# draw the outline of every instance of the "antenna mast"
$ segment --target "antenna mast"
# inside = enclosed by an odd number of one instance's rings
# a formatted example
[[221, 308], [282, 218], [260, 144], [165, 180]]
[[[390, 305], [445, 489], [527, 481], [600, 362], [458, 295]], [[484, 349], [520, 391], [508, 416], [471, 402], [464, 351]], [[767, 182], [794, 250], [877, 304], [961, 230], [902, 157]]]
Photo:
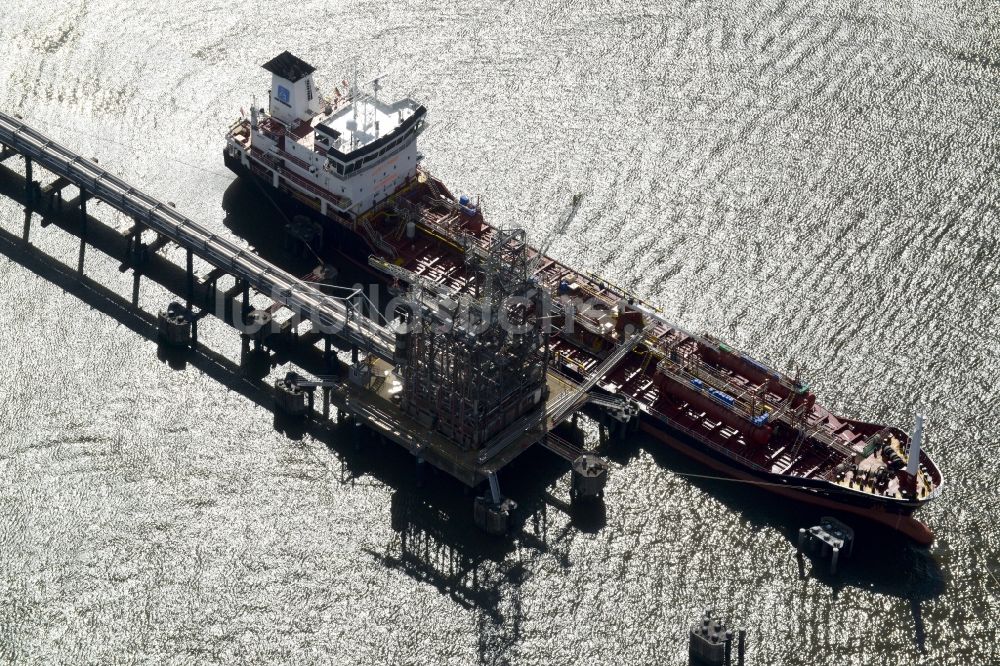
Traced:
[[351, 91], [351, 98], [353, 109], [353, 120], [357, 122], [357, 107], [356, 103], [358, 95], [357, 74], [357, 63], [355, 60], [353, 67]]
[[357, 145], [357, 134], [358, 130], [357, 123], [357, 105], [358, 97], [357, 74], [357, 62], [355, 59], [353, 66], [351, 93], [350, 97], [351, 101], [353, 118], [353, 128], [351, 136], [351, 145], [352, 149]]
[[375, 129], [375, 134], [374, 132], [375, 139], [379, 139], [379, 122], [377, 113], [378, 93], [381, 87], [377, 76], [373, 81], [373, 97], [375, 102], [373, 111], [375, 115], [374, 125]]

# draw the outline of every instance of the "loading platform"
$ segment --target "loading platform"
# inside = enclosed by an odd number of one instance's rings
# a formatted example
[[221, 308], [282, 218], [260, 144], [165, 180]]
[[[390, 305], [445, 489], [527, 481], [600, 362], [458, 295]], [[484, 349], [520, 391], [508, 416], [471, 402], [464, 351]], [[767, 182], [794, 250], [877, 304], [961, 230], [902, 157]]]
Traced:
[[[80, 237], [78, 272], [83, 275], [85, 248], [89, 245], [122, 262], [121, 269], [134, 271], [133, 305], [137, 305], [139, 276], [171, 278], [159, 282], [186, 301], [185, 316], [164, 325], [191, 325], [191, 342], [197, 346], [197, 320], [211, 314], [234, 327], [242, 336], [245, 350], [251, 344], [268, 354], [269, 337], [285, 337], [298, 352], [269, 355], [270, 360], [292, 361], [313, 375], [335, 378], [313, 383], [312, 388], [322, 387], [322, 417], [329, 418], [331, 404], [336, 408], [338, 421], [349, 419], [408, 450], [420, 462], [427, 462], [471, 487], [489, 481], [494, 510], [502, 504], [496, 474], [536, 442], [573, 464], [586, 452], [551, 433], [587, 403], [593, 386], [641, 339], [641, 333], [626, 342], [581, 383], [550, 369], [544, 373], [544, 404], [511, 422], [479, 447], [461, 446], [400, 406], [399, 394], [401, 381], [397, 332], [365, 316], [353, 300], [324, 293], [313, 282], [316, 272], [300, 279], [231, 241], [213, 233], [165, 203], [145, 193], [13, 117], [0, 112], [0, 152], [6, 159], [19, 154], [24, 160], [25, 245], [28, 241], [32, 211], [47, 210], [58, 228]], [[127, 215], [135, 223], [123, 233], [87, 215], [87, 200], [96, 199]], [[186, 251], [186, 265], [183, 269], [155, 254], [168, 243]], [[40, 166], [56, 177], [45, 187], [33, 178], [33, 166]], [[263, 310], [253, 310], [250, 290], [274, 302]], [[333, 350], [334, 345], [352, 350], [352, 364], [341, 363]], [[200, 279], [194, 272], [194, 256], [209, 265]], [[271, 317], [284, 308], [293, 314], [281, 325]], [[219, 280], [228, 275], [236, 281], [232, 288], [220, 291]], [[71, 201], [63, 199], [66, 188], [77, 187], [80, 195]], [[595, 405], [621, 407], [612, 399], [595, 397]], [[73, 207], [79, 207], [79, 222], [67, 222]], [[145, 230], [157, 234], [153, 243], [143, 244]], [[253, 324], [263, 319], [271, 325], [264, 330]], [[358, 369], [364, 366], [366, 373], [359, 379]], [[299, 333], [299, 323], [309, 330]]]

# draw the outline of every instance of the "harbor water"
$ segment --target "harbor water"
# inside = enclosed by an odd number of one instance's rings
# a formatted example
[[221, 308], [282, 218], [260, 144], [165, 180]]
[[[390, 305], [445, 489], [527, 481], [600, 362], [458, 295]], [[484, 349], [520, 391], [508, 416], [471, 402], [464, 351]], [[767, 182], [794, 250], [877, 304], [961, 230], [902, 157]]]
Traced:
[[[1000, 240], [995, 159], [1000, 152], [1000, 20], [989, 2], [892, 3], [786, 0], [694, 2], [306, 2], [284, 5], [182, 0], [171, 3], [8, 1], [0, 12], [0, 107], [210, 227], [265, 255], [282, 248], [281, 218], [255, 186], [237, 181], [222, 165], [223, 135], [232, 121], [268, 96], [264, 62], [286, 48], [313, 65], [325, 94], [350, 75], [380, 80], [385, 96], [411, 95], [429, 107], [430, 128], [420, 139], [425, 166], [458, 193], [478, 195], [492, 224], [527, 228], [530, 240], [572, 266], [597, 273], [648, 301], [684, 329], [714, 334], [768, 363], [798, 372], [835, 413], [909, 428], [918, 409], [927, 412], [926, 447], [946, 476], [944, 494], [918, 514], [938, 535], [929, 549], [844, 516], [858, 531], [854, 552], [831, 577], [824, 562], [796, 558], [797, 533], [823, 515], [712, 475], [640, 434], [614, 444], [604, 510], [571, 510], [567, 469], [545, 450], [532, 450], [500, 476], [501, 487], [519, 502], [522, 524], [507, 541], [482, 537], [472, 525], [472, 500], [457, 483], [416, 467], [406, 453], [337, 428], [295, 427], [275, 418], [261, 380], [239, 369], [239, 336], [209, 319], [198, 330], [206, 350], [182, 359], [159, 351], [147, 316], [128, 307], [133, 281], [115, 259], [88, 252], [85, 285], [75, 279], [77, 239], [34, 222], [28, 251], [19, 241], [24, 217], [20, 204], [0, 198], [0, 659], [14, 663], [687, 664], [687, 632], [709, 607], [748, 633], [749, 664], [1000, 664], [1000, 529], [997, 517], [1000, 446]], [[140, 307], [154, 316], [172, 297], [148, 279], [140, 288]], [[124, 231], [130, 222], [103, 204], [90, 205], [92, 215]], [[596, 424], [582, 420], [586, 438], [596, 445]], [[2, 165], [23, 174], [20, 157]], [[182, 265], [183, 250], [162, 251]]]

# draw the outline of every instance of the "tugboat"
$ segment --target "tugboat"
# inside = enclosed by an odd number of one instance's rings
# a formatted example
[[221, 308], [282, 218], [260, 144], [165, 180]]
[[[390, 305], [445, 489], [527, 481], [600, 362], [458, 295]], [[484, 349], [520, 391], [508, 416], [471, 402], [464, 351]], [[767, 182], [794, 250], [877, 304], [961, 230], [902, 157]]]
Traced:
[[[899, 531], [921, 544], [932, 544], [934, 533], [911, 515], [942, 492], [943, 476], [922, 446], [922, 418], [918, 414], [911, 434], [890, 425], [867, 423], [829, 412], [802, 379], [774, 370], [712, 336], [692, 334], [669, 322], [657, 309], [601, 278], [576, 271], [526, 244], [521, 234], [537, 286], [546, 292], [553, 306], [552, 370], [628, 405], [622, 419], [638, 418], [638, 428], [670, 447], [725, 476], [758, 484], [761, 488], [793, 500], [861, 516]], [[458, 298], [467, 295], [474, 260], [502, 231], [487, 224], [478, 200], [456, 195], [420, 165], [416, 139], [427, 126], [427, 109], [409, 97], [390, 103], [381, 98], [378, 79], [363, 85], [344, 79], [325, 97], [317, 90], [312, 66], [286, 51], [262, 66], [272, 75], [267, 109], [253, 105], [248, 118], [240, 117], [228, 129], [224, 153], [225, 165], [240, 176], [255, 180], [295, 211], [307, 210], [322, 222], [326, 245], [348, 260], [376, 273], [387, 286], [407, 283], [448, 292]]]

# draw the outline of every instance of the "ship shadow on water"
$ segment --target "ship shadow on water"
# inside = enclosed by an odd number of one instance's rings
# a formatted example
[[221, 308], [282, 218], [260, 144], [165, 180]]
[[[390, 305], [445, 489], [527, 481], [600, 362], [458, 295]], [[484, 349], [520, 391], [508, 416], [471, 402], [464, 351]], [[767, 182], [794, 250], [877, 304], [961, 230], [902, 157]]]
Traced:
[[[289, 240], [285, 227], [297, 215], [302, 215], [314, 221], [318, 218], [318, 213], [297, 202], [287, 201], [287, 211], [277, 208], [275, 199], [264, 191], [260, 185], [244, 178], [238, 178], [229, 185], [223, 194], [222, 207], [225, 213], [223, 224], [229, 232], [248, 243], [254, 253], [294, 275], [304, 275], [322, 261], [319, 255], [330, 255], [329, 248], [336, 246], [337, 238], [326, 224], [325, 248], [317, 248], [318, 253], [299, 247], [295, 253], [290, 252]], [[370, 281], [371, 277], [354, 267], [345, 266], [343, 261], [332, 260], [334, 266], [342, 277], [339, 282], [349, 278], [355, 281]], [[361, 257], [362, 263], [368, 257]]]
[[[752, 485], [719, 478], [713, 470], [704, 467], [640, 432], [627, 441], [617, 443], [607, 451], [610, 458], [621, 465], [645, 451], [659, 467], [674, 473], [720, 502], [729, 510], [745, 519], [753, 530], [771, 528], [781, 534], [787, 542], [786, 557], [795, 562], [801, 581], [811, 578], [830, 588], [835, 600], [844, 589], [855, 588], [904, 600], [912, 616], [914, 645], [923, 653], [927, 636], [922, 617], [921, 604], [935, 599], [944, 593], [948, 583], [946, 574], [930, 549], [916, 544], [900, 533], [857, 516], [790, 502]], [[829, 558], [798, 551], [798, 530], [818, 524], [825, 514], [837, 517], [855, 530], [855, 543], [852, 555], [841, 559], [838, 572], [831, 575]]]
[[[320, 265], [334, 269], [334, 275], [324, 283], [344, 288], [339, 291], [327, 291], [332, 294], [346, 295], [350, 289], [360, 286], [365, 296], [372, 298], [372, 289], [376, 282], [372, 273], [347, 260], [337, 251], [341, 246], [342, 238], [331, 223], [323, 225], [324, 233], [323, 243], [310, 250], [290, 239], [285, 227], [294, 217], [302, 217], [316, 223], [320, 215], [299, 202], [281, 199], [287, 212], [276, 207], [276, 200], [254, 181], [241, 178], [233, 181], [224, 192], [221, 206], [225, 212], [223, 224], [230, 233], [246, 242], [254, 253], [294, 276], [305, 276]], [[391, 298], [385, 286], [377, 286], [375, 304], [387, 304]], [[353, 261], [366, 265], [367, 255], [359, 256], [355, 249], [352, 254]], [[370, 317], [375, 315], [370, 309], [365, 311]]]
[[284, 226], [287, 222], [286, 216], [279, 212], [255, 183], [242, 178], [236, 178], [225, 190], [222, 200], [222, 207], [225, 213], [223, 224], [232, 234], [246, 241], [254, 252], [268, 261], [286, 263], [287, 258], [284, 252]]
[[[508, 596], [515, 595], [528, 570], [509, 561], [515, 557], [554, 554], [565, 571], [572, 567], [564, 547], [572, 530], [595, 533], [606, 526], [605, 503], [575, 503], [556, 494], [554, 481], [567, 472], [564, 462], [535, 446], [503, 471], [503, 490], [519, 501], [518, 521], [506, 540], [484, 536], [471, 523], [468, 493], [451, 478], [439, 473], [431, 489], [413, 486], [413, 458], [390, 444], [391, 449], [374, 461], [353, 460], [352, 467], [379, 476], [394, 488], [391, 517], [395, 535], [382, 551], [369, 553], [380, 562], [435, 588], [464, 607], [479, 609], [481, 639], [488, 634], [507, 648], [519, 634], [517, 613], [504, 613], [499, 608], [506, 598], [509, 611], [517, 606]], [[943, 571], [930, 552], [897, 533], [848, 515], [840, 517], [856, 531], [856, 545], [852, 557], [843, 559], [837, 575], [829, 575], [829, 561], [797, 552], [798, 528], [812, 526], [831, 511], [790, 503], [746, 484], [687, 476], [685, 480], [704, 490], [757, 529], [776, 528], [786, 539], [788, 556], [795, 561], [801, 580], [810, 577], [832, 589], [835, 598], [846, 588], [859, 588], [905, 600], [912, 615], [914, 643], [923, 652], [925, 635], [920, 603], [938, 598], [947, 586]], [[283, 251], [286, 216], [276, 211], [272, 199], [255, 183], [238, 178], [224, 193], [225, 226], [268, 260], [298, 275], [317, 263], [308, 257], [292, 259]], [[648, 452], [659, 466], [682, 475], [714, 476], [712, 472], [640, 433], [624, 442], [603, 442], [598, 450], [621, 465], [644, 451]], [[338, 271], [337, 282], [344, 286], [372, 281], [368, 274], [346, 261], [334, 259]], [[571, 520], [557, 535], [548, 530], [548, 512], [564, 512]], [[308, 215], [312, 212], [293, 203], [292, 211]], [[562, 433], [569, 440], [573, 433]]]

